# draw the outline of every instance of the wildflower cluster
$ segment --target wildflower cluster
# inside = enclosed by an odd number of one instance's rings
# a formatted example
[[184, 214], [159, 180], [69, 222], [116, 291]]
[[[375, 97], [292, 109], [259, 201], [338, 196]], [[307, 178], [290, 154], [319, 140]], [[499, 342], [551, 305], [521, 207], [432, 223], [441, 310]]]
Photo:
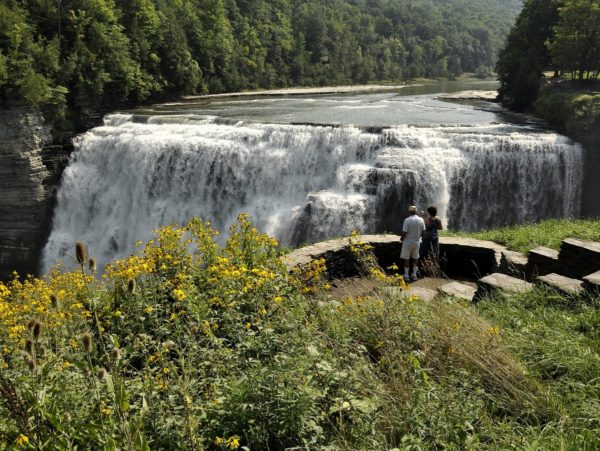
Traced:
[[373, 252], [373, 247], [369, 244], [362, 241], [359, 231], [353, 231], [348, 239], [350, 250], [359, 266], [360, 275], [364, 277], [371, 277], [378, 281], [382, 282], [388, 285], [397, 286], [404, 288], [405, 283], [397, 265], [393, 264], [386, 268], [388, 272], [384, 272], [378, 262]]
[[[244, 214], [230, 229], [230, 237], [223, 248], [216, 245], [210, 223], [195, 219], [183, 227], [169, 226], [157, 230], [155, 238], [139, 248], [139, 254], [111, 263], [98, 279], [89, 266], [94, 257], [87, 255], [85, 243], [77, 242], [74, 250], [80, 270], [66, 273], [57, 267], [44, 279], [14, 277], [8, 284], [0, 284], [0, 342], [2, 373], [0, 380], [0, 418], [0, 426], [16, 446], [104, 448], [118, 444], [128, 448], [176, 447], [236, 449], [245, 446], [258, 449], [267, 446], [287, 447], [305, 443], [324, 444], [338, 433], [328, 427], [327, 412], [336, 402], [328, 396], [347, 386], [333, 371], [335, 357], [328, 354], [308, 318], [304, 294], [324, 285], [325, 261], [316, 261], [303, 282], [297, 277], [289, 277], [275, 240], [257, 231]], [[314, 377], [317, 367], [323, 376], [331, 372], [331, 379], [324, 381]], [[290, 391], [300, 380], [303, 387]]]

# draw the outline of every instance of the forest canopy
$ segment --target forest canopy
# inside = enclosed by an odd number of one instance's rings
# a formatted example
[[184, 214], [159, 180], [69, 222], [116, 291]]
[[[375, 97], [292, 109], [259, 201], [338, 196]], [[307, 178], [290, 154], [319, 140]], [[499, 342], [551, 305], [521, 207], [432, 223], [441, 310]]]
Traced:
[[600, 69], [600, 0], [525, 0], [523, 9], [509, 35], [505, 46], [500, 53], [497, 68], [501, 84], [499, 93], [500, 99], [505, 105], [518, 110], [524, 110], [536, 100], [539, 92], [544, 71], [555, 71], [581, 83], [598, 79]]
[[4, 0], [0, 5], [0, 100], [4, 106], [17, 102], [54, 107], [58, 113], [67, 105], [73, 109], [172, 97], [189, 94], [291, 86], [362, 83], [378, 80], [394, 81], [418, 77], [448, 77], [467, 72], [490, 73], [500, 48], [520, 7], [520, 0], [230, 0]]

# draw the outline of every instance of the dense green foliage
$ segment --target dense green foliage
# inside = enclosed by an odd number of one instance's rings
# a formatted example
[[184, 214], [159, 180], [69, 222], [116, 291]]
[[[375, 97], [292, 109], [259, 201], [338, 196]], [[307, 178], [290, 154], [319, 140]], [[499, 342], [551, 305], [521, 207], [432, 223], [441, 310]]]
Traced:
[[5, 104], [20, 100], [59, 107], [66, 102], [72, 108], [95, 107], [123, 102], [186, 94], [303, 85], [363, 83], [375, 80], [399, 80], [419, 76], [445, 77], [467, 72], [489, 73], [520, 2], [516, 0], [422, 0], [417, 2], [407, 0], [333, 1], [263, 0], [6, 0], [0, 4], [0, 100]]
[[[405, 294], [403, 286], [383, 287], [366, 297], [333, 298], [322, 278], [322, 261], [289, 275], [278, 257], [277, 242], [259, 233], [242, 215], [224, 249], [215, 244], [210, 226], [195, 219], [183, 228], [165, 227], [136, 255], [110, 265], [102, 279], [95, 279], [87, 268], [85, 247], [78, 243], [74, 252], [81, 267], [73, 272], [54, 271], [45, 280], [16, 278], [0, 288], [0, 449], [238, 449], [432, 449], [598, 449], [600, 433], [598, 410], [599, 334], [598, 297], [565, 298], [541, 289], [520, 297], [498, 295], [473, 306], [454, 299], [438, 298], [430, 302]], [[349, 241], [359, 261], [369, 263], [368, 247], [358, 241]], [[365, 274], [375, 269], [367, 264]]]
[[600, 241], [600, 221], [592, 219], [572, 220], [574, 219], [553, 219], [551, 220], [544, 220], [537, 224], [530, 224], [506, 227], [468, 234], [466, 233], [455, 233], [454, 236], [468, 236], [480, 239], [494, 241], [508, 247], [510, 249], [522, 252], [526, 252], [538, 246], [543, 246], [558, 249], [563, 239], [570, 237], [593, 241]]
[[540, 94], [534, 105], [535, 112], [550, 124], [563, 129], [572, 136], [582, 136], [586, 133], [595, 130], [600, 130], [600, 93], [589, 93], [578, 91], [543, 89]]
[[580, 81], [597, 79], [600, 69], [600, 2], [596, 0], [526, 0], [519, 16], [507, 39], [506, 45], [500, 53], [496, 68], [501, 82], [499, 98], [505, 105], [518, 110], [525, 110], [536, 100], [544, 77], [544, 71], [551, 70], [561, 73], [568, 73], [570, 77]]

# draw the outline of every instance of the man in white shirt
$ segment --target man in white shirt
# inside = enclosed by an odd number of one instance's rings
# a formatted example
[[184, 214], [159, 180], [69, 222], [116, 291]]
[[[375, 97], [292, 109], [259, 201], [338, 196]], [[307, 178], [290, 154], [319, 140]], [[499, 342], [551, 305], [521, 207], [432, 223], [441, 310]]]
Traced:
[[[400, 258], [404, 260], [404, 277], [405, 282], [411, 281], [412, 282], [417, 280], [417, 272], [419, 256], [419, 249], [422, 235], [425, 230], [424, 220], [417, 215], [417, 206], [410, 206], [408, 210], [409, 212], [409, 217], [404, 220], [401, 236], [402, 248]], [[413, 258], [413, 271], [409, 279], [409, 273], [410, 259]]]

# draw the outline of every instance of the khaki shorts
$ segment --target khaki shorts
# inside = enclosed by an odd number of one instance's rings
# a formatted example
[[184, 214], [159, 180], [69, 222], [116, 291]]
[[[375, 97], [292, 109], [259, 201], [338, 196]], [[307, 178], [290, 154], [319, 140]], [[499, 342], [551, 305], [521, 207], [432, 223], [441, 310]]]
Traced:
[[402, 243], [402, 247], [400, 257], [402, 259], [411, 259], [409, 258], [418, 259], [419, 257], [419, 249], [420, 245], [417, 241], [417, 243]]

